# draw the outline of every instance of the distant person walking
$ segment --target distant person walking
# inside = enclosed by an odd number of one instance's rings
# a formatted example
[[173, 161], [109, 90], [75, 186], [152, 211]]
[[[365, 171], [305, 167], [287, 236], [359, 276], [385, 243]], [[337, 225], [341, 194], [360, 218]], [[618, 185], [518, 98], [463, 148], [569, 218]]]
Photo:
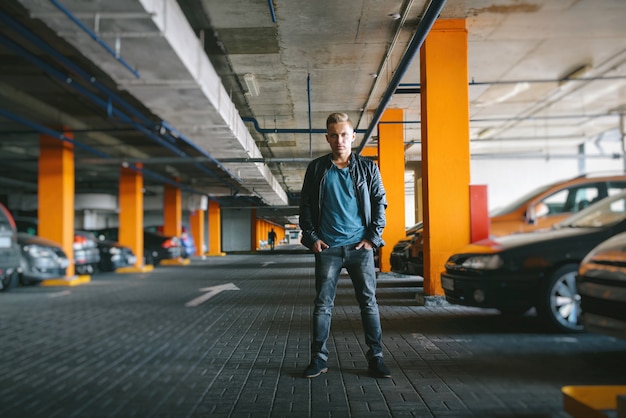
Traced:
[[269, 244], [272, 251], [276, 248], [275, 247], [276, 234], [273, 228], [268, 232], [268, 244]]
[[332, 152], [309, 162], [305, 176], [301, 194], [299, 223], [302, 230], [302, 243], [314, 252], [315, 258], [315, 284], [316, 292], [312, 322], [311, 362], [304, 372], [304, 377], [313, 378], [328, 371], [327, 362], [329, 354], [327, 343], [330, 331], [331, 319], [339, 276], [343, 267], [349, 273], [360, 309], [365, 341], [369, 349], [366, 354], [370, 374], [375, 377], [392, 377], [383, 361], [381, 324], [376, 297], [376, 277], [373, 253], [375, 248], [383, 246], [382, 232], [385, 225], [386, 195], [377, 165], [372, 161], [352, 153], [351, 146], [356, 137], [353, 124], [346, 113], [334, 113], [328, 116], [326, 138]]

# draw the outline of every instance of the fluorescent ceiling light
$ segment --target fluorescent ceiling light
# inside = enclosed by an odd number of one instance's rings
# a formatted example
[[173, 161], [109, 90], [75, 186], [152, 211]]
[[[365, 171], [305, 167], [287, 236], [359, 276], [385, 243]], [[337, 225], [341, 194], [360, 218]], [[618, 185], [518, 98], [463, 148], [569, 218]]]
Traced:
[[256, 82], [255, 76], [249, 73], [244, 75], [244, 80], [246, 84], [248, 91], [251, 96], [255, 97], [259, 96], [260, 91], [258, 86]]

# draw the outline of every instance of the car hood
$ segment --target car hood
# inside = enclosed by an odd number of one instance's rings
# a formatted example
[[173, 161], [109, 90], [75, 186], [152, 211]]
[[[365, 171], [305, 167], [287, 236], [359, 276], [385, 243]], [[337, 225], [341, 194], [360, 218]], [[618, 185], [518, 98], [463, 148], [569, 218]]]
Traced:
[[557, 229], [525, 233], [515, 234], [494, 238], [490, 238], [475, 242], [465, 247], [458, 251], [460, 253], [490, 253], [516, 249], [528, 246], [533, 246], [541, 243], [548, 246], [550, 242], [574, 242], [578, 241], [583, 237], [600, 233], [600, 234], [609, 228], [584, 228], [564, 227]]

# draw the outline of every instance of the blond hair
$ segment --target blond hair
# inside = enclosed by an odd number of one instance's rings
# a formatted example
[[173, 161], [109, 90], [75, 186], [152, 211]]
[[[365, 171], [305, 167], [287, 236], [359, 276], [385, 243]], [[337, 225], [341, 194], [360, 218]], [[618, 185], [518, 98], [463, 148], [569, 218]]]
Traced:
[[354, 129], [354, 125], [347, 114], [345, 113], [339, 112], [335, 112], [337, 113], [331, 113], [327, 118], [326, 125], [327, 129], [330, 125], [343, 122], [347, 122], [350, 126], [353, 130]]

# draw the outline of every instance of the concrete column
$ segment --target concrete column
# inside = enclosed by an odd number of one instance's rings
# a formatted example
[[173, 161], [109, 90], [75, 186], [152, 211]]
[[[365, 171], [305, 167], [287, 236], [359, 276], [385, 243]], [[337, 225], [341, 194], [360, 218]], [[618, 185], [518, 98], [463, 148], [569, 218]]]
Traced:
[[221, 214], [220, 203], [209, 199], [208, 206], [208, 215], [209, 243], [207, 255], [213, 256], [224, 255], [221, 250]]
[[468, 71], [468, 37], [464, 19], [441, 19], [435, 22], [420, 51], [422, 152], [423, 166], [424, 234], [424, 295], [444, 295], [439, 279], [449, 255], [470, 242], [470, 195], [469, 190], [470, 172]]
[[190, 225], [190, 233], [194, 239], [196, 246], [196, 251], [195, 255], [200, 256], [204, 255], [203, 249], [205, 241], [205, 236], [204, 232], [205, 224], [205, 210], [198, 209], [190, 213], [189, 217]]
[[[38, 235], [59, 243], [70, 261], [66, 274], [67, 278], [75, 275], [73, 250], [74, 230], [74, 210], [75, 188], [74, 153], [73, 144], [51, 136], [40, 135], [40, 150], [38, 168]], [[62, 132], [65, 137], [72, 139], [74, 135], [70, 132]]]
[[386, 226], [383, 233], [383, 239], [387, 245], [379, 249], [379, 266], [381, 272], [391, 272], [390, 255], [394, 245], [406, 236], [404, 175], [405, 170], [404, 151], [404, 111], [400, 109], [387, 109], [382, 116], [378, 128], [379, 137], [378, 144], [378, 163], [386, 193], [388, 205], [386, 212]]
[[[134, 266], [136, 269], [143, 270], [145, 266], [143, 260], [144, 249], [143, 228], [143, 174], [136, 169], [121, 167], [119, 185], [119, 230], [118, 239], [121, 244], [130, 247], [137, 257], [137, 260]], [[135, 164], [136, 168], [141, 168], [141, 165]]]
[[163, 235], [180, 237], [182, 234], [182, 200], [180, 188], [167, 184], [164, 186], [163, 213], [164, 218], [163, 223]]

